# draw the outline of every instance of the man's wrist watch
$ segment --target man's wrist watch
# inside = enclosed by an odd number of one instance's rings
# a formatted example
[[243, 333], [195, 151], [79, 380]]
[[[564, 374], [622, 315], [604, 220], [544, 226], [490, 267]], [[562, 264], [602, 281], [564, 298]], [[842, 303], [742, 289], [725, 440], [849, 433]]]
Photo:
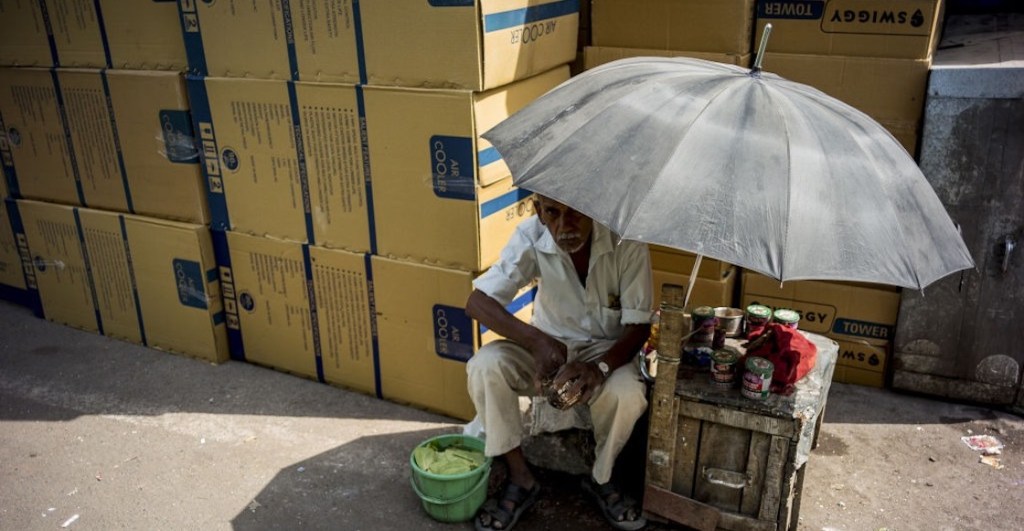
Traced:
[[602, 360], [598, 360], [596, 364], [597, 367], [600, 371], [605, 379], [607, 379], [610, 373], [610, 367], [606, 362]]

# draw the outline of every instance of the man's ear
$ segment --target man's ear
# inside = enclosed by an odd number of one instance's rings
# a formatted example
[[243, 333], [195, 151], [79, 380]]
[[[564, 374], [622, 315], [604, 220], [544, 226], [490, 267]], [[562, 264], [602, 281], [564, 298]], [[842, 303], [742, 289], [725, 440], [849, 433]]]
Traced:
[[534, 212], [538, 217], [541, 223], [546, 226], [546, 224], [542, 215], [541, 208], [541, 203], [539, 199], [535, 194], [531, 200]]

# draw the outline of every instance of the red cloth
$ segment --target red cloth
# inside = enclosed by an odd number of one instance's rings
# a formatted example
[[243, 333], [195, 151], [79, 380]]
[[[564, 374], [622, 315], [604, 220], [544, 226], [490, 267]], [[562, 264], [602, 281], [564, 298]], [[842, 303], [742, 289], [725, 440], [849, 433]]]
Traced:
[[816, 345], [808, 340], [804, 335], [795, 330], [776, 323], [768, 323], [764, 329], [749, 337], [751, 342], [770, 330], [773, 334], [761, 344], [751, 349], [747, 349], [746, 355], [766, 358], [774, 364], [773, 385], [783, 389], [795, 383], [804, 377], [815, 365], [817, 350]]

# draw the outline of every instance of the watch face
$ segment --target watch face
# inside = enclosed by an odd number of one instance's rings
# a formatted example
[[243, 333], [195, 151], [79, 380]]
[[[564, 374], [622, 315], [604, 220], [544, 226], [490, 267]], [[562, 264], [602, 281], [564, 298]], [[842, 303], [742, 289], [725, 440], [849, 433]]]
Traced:
[[600, 371], [606, 376], [609, 374], [609, 366], [604, 361], [600, 361], [597, 365]]

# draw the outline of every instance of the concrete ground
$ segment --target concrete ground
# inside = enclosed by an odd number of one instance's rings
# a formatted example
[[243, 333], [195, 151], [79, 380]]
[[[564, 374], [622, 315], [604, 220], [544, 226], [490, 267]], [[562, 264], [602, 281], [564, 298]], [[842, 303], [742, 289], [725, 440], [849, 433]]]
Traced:
[[[0, 301], [0, 530], [218, 529], [472, 529], [471, 524], [440, 524], [426, 516], [410, 486], [409, 453], [424, 438], [461, 429], [459, 421], [238, 362], [214, 365], [113, 340], [39, 320], [22, 308]], [[799, 528], [809, 530], [1024, 529], [1024, 419], [984, 407], [957, 404], [834, 383], [820, 442], [808, 461]], [[522, 530], [605, 529], [605, 525], [579, 493], [573, 477], [541, 470], [546, 496], [516, 527]], [[991, 434], [1005, 445], [997, 463], [985, 464], [960, 438], [970, 434]]]

